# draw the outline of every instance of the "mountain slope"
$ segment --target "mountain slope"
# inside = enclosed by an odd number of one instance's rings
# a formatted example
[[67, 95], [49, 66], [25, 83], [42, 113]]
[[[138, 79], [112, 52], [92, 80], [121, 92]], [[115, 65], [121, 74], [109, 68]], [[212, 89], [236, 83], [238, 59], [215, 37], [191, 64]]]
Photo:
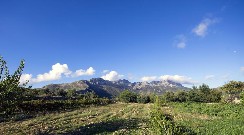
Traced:
[[116, 96], [120, 93], [125, 90], [129, 90], [138, 93], [150, 93], [161, 94], [167, 91], [187, 90], [188, 88], [185, 87], [178, 83], [171, 81], [162, 81], [142, 82], [136, 82], [132, 83], [125, 79], [116, 81], [111, 81], [105, 80], [101, 78], [93, 78], [89, 80], [82, 80], [70, 83], [56, 84], [52, 84], [44, 86], [43, 89], [55, 90], [56, 89], [62, 89], [66, 90], [73, 89], [80, 93], [85, 93], [90, 91], [94, 91], [97, 94], [102, 97], [107, 97], [111, 98]]

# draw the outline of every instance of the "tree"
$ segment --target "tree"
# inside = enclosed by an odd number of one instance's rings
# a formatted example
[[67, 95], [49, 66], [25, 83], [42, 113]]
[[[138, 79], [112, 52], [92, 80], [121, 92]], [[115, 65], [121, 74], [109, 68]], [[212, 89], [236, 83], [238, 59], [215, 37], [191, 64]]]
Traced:
[[223, 100], [226, 102], [232, 102], [235, 98], [239, 98], [240, 97], [240, 93], [244, 92], [244, 82], [238, 81], [230, 81], [230, 82], [224, 85], [220, 88], [223, 92]]
[[175, 97], [174, 92], [171, 92], [167, 91], [163, 96], [164, 96], [165, 102], [174, 102], [175, 101]]
[[137, 94], [133, 92], [128, 91], [130, 90], [126, 90], [122, 92], [121, 92], [119, 96], [120, 101], [128, 103], [131, 102], [137, 102]]
[[243, 90], [244, 92], [244, 82], [238, 81], [230, 81], [230, 82], [222, 86], [221, 89], [225, 92], [229, 94], [240, 94]]
[[220, 102], [221, 101], [222, 93], [220, 90], [214, 89], [210, 91], [209, 100], [211, 102]]
[[175, 94], [175, 100], [179, 102], [183, 102], [187, 101], [188, 97], [188, 96], [187, 92], [183, 91], [177, 91]]
[[88, 100], [92, 100], [99, 97], [98, 96], [94, 91], [90, 91], [92, 92], [86, 92], [84, 95], [84, 99]]
[[20, 64], [17, 70], [11, 75], [9, 72], [6, 61], [0, 56], [0, 102], [0, 110], [1, 112], [10, 114], [14, 112], [18, 107], [18, 103], [19, 104], [22, 102], [23, 98], [23, 92], [28, 82], [27, 80], [24, 84], [20, 84], [20, 78], [22, 74], [24, 66], [24, 60], [21, 60]]
[[59, 89], [57, 92], [57, 96], [67, 97], [65, 96], [67, 96], [67, 92], [63, 89]]
[[76, 90], [74, 89], [69, 89], [67, 92], [67, 97], [72, 98], [76, 96], [77, 96]]
[[210, 90], [209, 86], [203, 83], [203, 84], [198, 87], [199, 91], [203, 93], [205, 95], [209, 94], [211, 89]]
[[196, 102], [200, 102], [201, 100], [201, 96], [199, 92], [197, 91], [199, 90], [193, 89], [188, 92], [188, 97], [187, 101]]
[[140, 103], [145, 103], [143, 104], [148, 103], [150, 102], [150, 98], [149, 95], [143, 95], [142, 93], [138, 95], [137, 98], [137, 102]]
[[244, 92], [241, 92], [240, 96], [241, 102], [242, 103], [244, 103]]

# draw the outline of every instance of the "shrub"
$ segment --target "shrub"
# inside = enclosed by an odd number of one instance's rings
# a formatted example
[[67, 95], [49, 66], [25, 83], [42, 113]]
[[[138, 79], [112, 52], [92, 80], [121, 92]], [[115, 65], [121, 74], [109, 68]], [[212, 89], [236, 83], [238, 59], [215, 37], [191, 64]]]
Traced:
[[159, 98], [157, 96], [154, 105], [154, 109], [152, 110], [150, 114], [150, 118], [151, 128], [154, 133], [158, 135], [183, 135], [185, 134], [190, 135], [194, 135], [195, 133], [190, 129], [183, 126], [180, 126], [175, 123], [172, 116], [168, 114], [165, 114], [161, 109], [161, 102]]
[[122, 92], [121, 92], [119, 96], [119, 100], [122, 102], [128, 103], [131, 102], [137, 102], [137, 94], [133, 92], [128, 91], [130, 90], [126, 90]]
[[21, 77], [24, 66], [24, 60], [21, 61], [19, 66], [17, 70], [11, 75], [9, 72], [6, 61], [5, 62], [1, 56], [0, 57], [0, 102], [0, 112], [2, 112], [5, 114], [11, 114], [18, 109], [18, 105], [19, 103], [20, 105], [24, 98], [23, 93], [25, 89], [24, 87], [26, 86], [28, 82], [24, 83], [25, 84], [20, 84], [20, 77]]
[[141, 94], [137, 96], [137, 103], [144, 103], [145, 104], [150, 102], [150, 97], [147, 95], [143, 95]]

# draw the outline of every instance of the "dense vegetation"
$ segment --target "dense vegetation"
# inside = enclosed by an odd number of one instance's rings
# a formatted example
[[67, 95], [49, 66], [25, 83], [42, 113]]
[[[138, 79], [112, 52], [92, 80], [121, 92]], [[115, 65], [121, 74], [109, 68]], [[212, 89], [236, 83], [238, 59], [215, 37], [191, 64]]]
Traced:
[[210, 89], [208, 85], [204, 84], [203, 84], [198, 87], [194, 86], [193, 87], [191, 90], [187, 91], [178, 91], [174, 93], [175, 92], [166, 92], [163, 96], [163, 100], [166, 102], [202, 102], [206, 103], [215, 102], [220, 102], [221, 100], [222, 92], [220, 90]]
[[27, 86], [28, 80], [24, 84], [20, 84], [20, 79], [24, 66], [24, 61], [22, 60], [17, 70], [11, 74], [8, 69], [6, 61], [0, 56], [0, 133], [7, 134], [98, 134], [154, 134], [181, 135], [185, 134], [189, 135], [194, 134], [244, 134], [244, 112], [243, 108], [244, 92], [244, 82], [236, 81], [231, 81], [217, 89], [211, 89], [208, 85], [204, 84], [197, 87], [195, 85], [191, 90], [185, 91], [167, 92], [160, 96], [152, 94], [135, 93], [127, 90], [121, 92], [117, 99], [112, 99], [120, 103], [110, 104], [112, 100], [98, 97], [95, 92], [88, 92], [84, 94], [77, 93], [73, 88], [67, 91], [60, 89], [52, 91], [48, 89], [32, 89]]
[[132, 92], [128, 90], [124, 90], [126, 91], [121, 92], [119, 96], [119, 101], [127, 103], [146, 103], [153, 102], [154, 98], [154, 95], [147, 95], [140, 93], [142, 94], [139, 94]]
[[[0, 102], [0, 112], [4, 113], [5, 115], [10, 114], [18, 109], [19, 104], [21, 104], [25, 97], [24, 96], [24, 87], [26, 84], [20, 84], [20, 82], [19, 82], [24, 66], [24, 61], [22, 60], [18, 69], [11, 75], [9, 72], [6, 61], [5, 62], [1, 56], [0, 57]], [[19, 85], [23, 85], [21, 86]]]
[[75, 90], [70, 90], [66, 91], [62, 90], [52, 91], [52, 92], [47, 89], [31, 89], [31, 87], [26, 87], [28, 83], [28, 79], [24, 84], [20, 84], [20, 78], [22, 74], [24, 66], [24, 60], [21, 61], [19, 66], [17, 70], [11, 75], [8, 69], [6, 61], [1, 57], [0, 58], [0, 115], [0, 122], [2, 121], [15, 120], [19, 120], [35, 116], [35, 114], [43, 113], [43, 114], [51, 112], [59, 111], [63, 111], [77, 108], [84, 107], [87, 105], [101, 105], [110, 104], [111, 100], [104, 98], [100, 98], [93, 92], [88, 92], [84, 94], [77, 94]]

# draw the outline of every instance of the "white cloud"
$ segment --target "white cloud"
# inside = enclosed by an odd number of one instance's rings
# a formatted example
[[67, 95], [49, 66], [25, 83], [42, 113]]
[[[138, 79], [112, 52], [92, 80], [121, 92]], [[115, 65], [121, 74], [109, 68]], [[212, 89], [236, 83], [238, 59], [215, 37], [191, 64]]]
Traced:
[[210, 80], [214, 78], [216, 76], [212, 75], [207, 75], [203, 78], [205, 78], [205, 80]]
[[30, 81], [32, 77], [32, 74], [22, 74], [20, 78], [20, 85], [22, 85], [23, 84], [27, 82], [25, 81]]
[[95, 74], [95, 70], [91, 67], [90, 67], [86, 70], [80, 69], [75, 71], [75, 73], [71, 73], [73, 74], [70, 76], [74, 77], [77, 77], [87, 75], [87, 76], [94, 75]]
[[145, 76], [140, 79], [144, 82], [148, 82], [153, 81], [157, 79], [157, 76]]
[[70, 71], [67, 64], [62, 64], [62, 65], [59, 63], [56, 64], [52, 66], [52, 70], [51, 70], [47, 73], [42, 74], [38, 74], [37, 77], [32, 79], [31, 82], [35, 83], [47, 81], [57, 80], [61, 78], [64, 73], [65, 76], [69, 76], [72, 72], [73, 71]]
[[185, 36], [183, 35], [179, 35], [177, 36], [176, 37], [176, 38], [174, 42], [174, 43], [176, 46], [176, 47], [181, 49], [186, 47], [186, 44], [187, 40]]
[[217, 19], [212, 19], [206, 18], [202, 20], [192, 31], [194, 33], [198, 36], [203, 37], [207, 34], [208, 28], [209, 26], [217, 22]]
[[100, 78], [103, 78], [104, 80], [115, 81], [120, 79], [125, 75], [121, 75], [116, 72], [116, 71], [112, 71], [110, 72]]
[[168, 80], [183, 84], [195, 84], [198, 82], [193, 80], [192, 79], [192, 78], [184, 76], [176, 75], [162, 75], [164, 76], [160, 76], [159, 79], [162, 80]]
[[32, 74], [23, 74], [20, 79], [20, 84], [22, 84], [27, 81], [28, 79], [30, 84], [43, 82], [48, 81], [52, 81], [61, 79], [63, 76], [68, 77], [76, 77], [88, 75], [93, 75], [95, 74], [95, 70], [91, 67], [86, 70], [82, 70], [82, 69], [77, 70], [73, 73], [74, 72], [70, 71], [67, 64], [63, 64], [57, 63], [56, 64], [52, 66], [52, 68], [49, 72], [41, 74], [38, 74], [35, 78], [31, 78], [33, 77]]

